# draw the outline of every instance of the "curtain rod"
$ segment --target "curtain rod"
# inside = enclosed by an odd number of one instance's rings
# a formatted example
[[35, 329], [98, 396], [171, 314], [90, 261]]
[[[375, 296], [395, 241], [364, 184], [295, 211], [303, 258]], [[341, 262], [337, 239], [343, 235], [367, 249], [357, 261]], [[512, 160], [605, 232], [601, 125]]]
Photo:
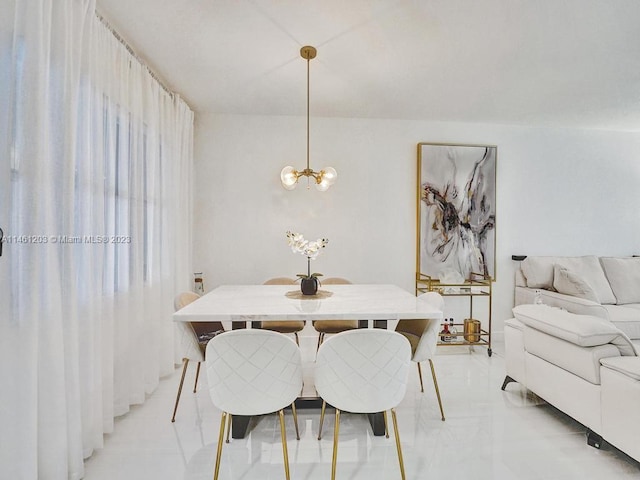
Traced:
[[172, 91], [167, 87], [153, 70], [138, 56], [132, 48], [102, 15], [96, 10], [95, 15], [99, 20], [126, 49], [134, 59], [144, 67], [150, 75], [159, 85], [164, 91], [170, 95], [172, 99], [176, 96], [176, 93]]

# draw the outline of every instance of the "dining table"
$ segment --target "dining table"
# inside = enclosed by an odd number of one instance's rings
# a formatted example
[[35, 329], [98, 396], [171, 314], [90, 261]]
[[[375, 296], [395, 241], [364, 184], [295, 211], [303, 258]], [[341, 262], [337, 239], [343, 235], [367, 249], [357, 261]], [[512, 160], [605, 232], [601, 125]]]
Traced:
[[[358, 320], [361, 327], [387, 328], [389, 321], [404, 319], [442, 320], [442, 311], [396, 285], [388, 284], [357, 284], [335, 285], [321, 285], [316, 295], [303, 295], [296, 285], [221, 285], [173, 314], [174, 321], [198, 322], [218, 321], [229, 324], [233, 329], [258, 327], [262, 321], [273, 321]], [[243, 438], [247, 433], [250, 417], [232, 416], [232, 438]], [[296, 406], [313, 405], [313, 400], [317, 403], [318, 397], [312, 385], [302, 391]], [[368, 415], [375, 436], [385, 435], [384, 417], [381, 413]]]

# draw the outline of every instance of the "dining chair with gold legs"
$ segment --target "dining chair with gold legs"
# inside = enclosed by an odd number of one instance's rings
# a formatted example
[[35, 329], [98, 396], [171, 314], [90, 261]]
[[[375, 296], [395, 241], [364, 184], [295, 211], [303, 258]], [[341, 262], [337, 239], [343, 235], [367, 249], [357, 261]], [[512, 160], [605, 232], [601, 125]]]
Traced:
[[[284, 334], [294, 334], [296, 343], [299, 347], [299, 341], [298, 334], [305, 326], [305, 321], [290, 321], [270, 320], [268, 321], [262, 321], [260, 328], [273, 331]], [[264, 282], [264, 285], [296, 285], [297, 280], [285, 277], [275, 277]]]
[[[318, 349], [324, 340], [326, 334], [334, 334], [358, 328], [358, 320], [317, 320], [312, 322], [313, 327], [319, 334], [317, 348]], [[351, 284], [350, 280], [338, 277], [330, 277], [321, 281], [321, 285], [330, 285]]]
[[328, 338], [320, 347], [317, 354], [315, 373], [315, 387], [323, 402], [323, 408], [327, 403], [335, 407], [335, 419], [331, 479], [335, 480], [341, 412], [362, 413], [373, 413], [391, 411], [401, 477], [405, 479], [404, 464], [395, 408], [402, 400], [406, 391], [408, 371], [411, 360], [411, 348], [406, 338], [393, 331], [381, 329], [358, 329], [340, 333]]
[[222, 411], [214, 472], [214, 480], [218, 479], [222, 454], [225, 427], [228, 423], [228, 415], [256, 416], [278, 412], [286, 480], [290, 478], [286, 432], [284, 421], [284, 409], [291, 404], [298, 440], [299, 436], [294, 403], [302, 387], [302, 366], [300, 349], [291, 338], [272, 331], [256, 329], [240, 329], [226, 332], [216, 336], [207, 344], [205, 364], [211, 399], [214, 406]]
[[[406, 337], [411, 345], [412, 359], [417, 365], [421, 389], [421, 392], [424, 392], [422, 373], [420, 362], [428, 360], [430, 367], [433, 381], [441, 415], [442, 421], [445, 421], [445, 417], [434, 365], [432, 360], [436, 349], [440, 325], [438, 321], [432, 319], [428, 320], [414, 320], [400, 319], [397, 325], [395, 331]], [[440, 310], [444, 308], [444, 301], [442, 296], [435, 292], [428, 292], [419, 296], [418, 299], [428, 303]]]
[[[205, 357], [205, 350], [208, 340], [218, 333], [224, 330], [223, 325], [219, 322], [176, 322], [180, 337], [179, 342], [183, 357], [183, 368], [177, 394], [171, 421], [175, 423], [175, 419], [188, 366], [190, 361], [197, 361], [197, 366], [193, 392], [196, 393], [201, 363]], [[201, 297], [197, 293], [191, 292], [184, 292], [175, 296], [174, 303], [174, 309], [177, 311]]]

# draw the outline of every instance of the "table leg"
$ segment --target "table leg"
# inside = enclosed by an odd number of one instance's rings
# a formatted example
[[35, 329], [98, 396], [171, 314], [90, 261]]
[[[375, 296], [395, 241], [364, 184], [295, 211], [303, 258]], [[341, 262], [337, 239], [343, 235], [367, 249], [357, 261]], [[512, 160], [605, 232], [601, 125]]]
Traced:
[[[235, 439], [240, 439], [245, 438], [248, 432], [249, 423], [252, 417], [248, 416], [233, 415], [231, 420], [232, 438]], [[246, 322], [232, 322], [232, 328], [233, 330], [246, 328]], [[252, 322], [252, 328], [259, 328], [259, 322]], [[254, 326], [253, 323], [258, 324]]]
[[233, 415], [232, 418], [232, 439], [240, 439], [245, 438], [248, 432], [248, 428], [251, 417], [247, 416]]
[[[380, 328], [387, 329], [387, 320], [374, 320], [373, 322], [374, 328]], [[358, 327], [361, 328], [368, 328], [369, 322], [369, 320], [359, 320], [358, 323]]]
[[[379, 413], [368, 414], [369, 422], [371, 426], [374, 436], [384, 436], [385, 432], [384, 417], [382, 412], [377, 412]], [[373, 323], [374, 328], [378, 328], [387, 329], [387, 320], [374, 320]], [[359, 328], [368, 328], [368, 320], [359, 320]]]
[[378, 412], [376, 413], [368, 414], [370, 424], [372, 428], [374, 436], [385, 436], [385, 431], [384, 416], [382, 412]]

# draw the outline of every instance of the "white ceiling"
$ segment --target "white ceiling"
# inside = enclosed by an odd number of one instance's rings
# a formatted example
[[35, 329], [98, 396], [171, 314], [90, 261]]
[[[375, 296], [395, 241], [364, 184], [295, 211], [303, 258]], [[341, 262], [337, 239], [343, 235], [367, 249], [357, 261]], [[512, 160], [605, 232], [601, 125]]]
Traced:
[[179, 93], [198, 112], [241, 114], [304, 115], [306, 110], [306, 61], [299, 56], [300, 47], [308, 44], [318, 48], [318, 57], [311, 61], [311, 116], [390, 118], [596, 128], [640, 131], [640, 0], [124, 0], [97, 0], [98, 10], [171, 89]]

